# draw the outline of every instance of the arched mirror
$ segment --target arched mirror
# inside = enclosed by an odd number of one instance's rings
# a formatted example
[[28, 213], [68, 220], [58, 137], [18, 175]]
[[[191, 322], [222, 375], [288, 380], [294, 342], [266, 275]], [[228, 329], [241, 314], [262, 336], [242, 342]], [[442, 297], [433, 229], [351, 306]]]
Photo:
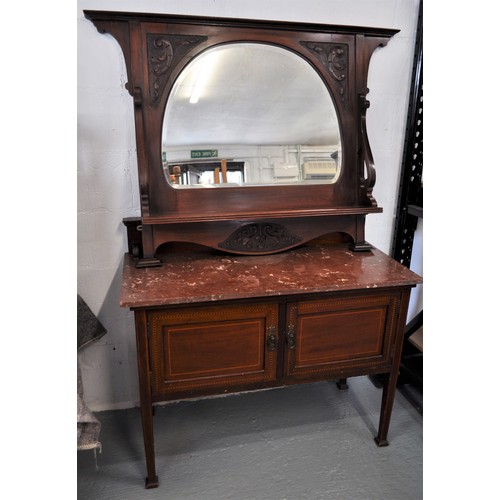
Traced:
[[273, 45], [261, 43], [231, 43], [210, 48], [191, 60], [179, 75], [168, 98], [163, 122], [162, 145], [162, 161], [166, 177], [172, 186], [179, 188], [246, 186], [302, 183], [307, 184], [335, 183], [339, 177], [342, 165], [341, 135], [335, 106], [326, 86], [316, 70], [300, 56], [289, 50]]

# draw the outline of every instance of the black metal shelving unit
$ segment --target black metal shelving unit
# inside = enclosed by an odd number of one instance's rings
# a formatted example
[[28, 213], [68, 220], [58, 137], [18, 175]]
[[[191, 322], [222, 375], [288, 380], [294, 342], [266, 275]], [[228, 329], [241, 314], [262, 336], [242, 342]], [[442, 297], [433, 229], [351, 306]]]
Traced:
[[[419, 219], [423, 218], [423, 187], [422, 183], [423, 161], [423, 35], [423, 0], [420, 4], [414, 54], [414, 62], [404, 148], [397, 208], [392, 247], [392, 257], [407, 267], [410, 267], [414, 241], [414, 236]], [[399, 384], [410, 383], [422, 392], [423, 389], [423, 348], [415, 344], [411, 338], [418, 330], [423, 329], [423, 310], [406, 326], [404, 346], [400, 370]]]

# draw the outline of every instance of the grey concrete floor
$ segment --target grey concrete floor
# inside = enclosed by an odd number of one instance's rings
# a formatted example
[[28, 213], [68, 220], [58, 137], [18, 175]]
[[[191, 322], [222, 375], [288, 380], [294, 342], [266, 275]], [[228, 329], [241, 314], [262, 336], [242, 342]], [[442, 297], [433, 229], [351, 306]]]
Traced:
[[348, 379], [348, 391], [338, 391], [335, 382], [324, 382], [217, 398], [178, 402], [157, 407], [154, 421], [157, 471], [160, 483], [159, 489], [144, 489], [145, 465], [139, 409], [102, 412], [95, 414], [102, 424], [101, 436], [102, 453], [97, 455], [97, 471], [93, 451], [78, 451], [78, 500], [144, 499], [195, 500], [330, 500], [410, 500], [422, 498], [422, 415], [420, 394], [404, 389], [397, 391], [389, 433], [389, 447], [377, 448], [373, 439], [377, 432], [382, 390], [374, 386], [367, 376]]

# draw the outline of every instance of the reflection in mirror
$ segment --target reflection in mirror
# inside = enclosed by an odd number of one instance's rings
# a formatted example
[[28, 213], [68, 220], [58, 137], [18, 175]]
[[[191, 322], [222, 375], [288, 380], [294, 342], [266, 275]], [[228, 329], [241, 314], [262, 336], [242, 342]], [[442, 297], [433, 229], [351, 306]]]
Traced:
[[301, 57], [285, 49], [270, 45], [253, 43], [236, 43], [209, 49], [196, 58], [182, 71], [173, 88], [168, 100], [163, 125], [162, 149], [164, 170], [168, 180], [175, 188], [220, 187], [240, 185], [311, 183], [333, 183], [338, 179], [341, 167], [341, 144], [338, 120], [332, 98], [317, 72]]

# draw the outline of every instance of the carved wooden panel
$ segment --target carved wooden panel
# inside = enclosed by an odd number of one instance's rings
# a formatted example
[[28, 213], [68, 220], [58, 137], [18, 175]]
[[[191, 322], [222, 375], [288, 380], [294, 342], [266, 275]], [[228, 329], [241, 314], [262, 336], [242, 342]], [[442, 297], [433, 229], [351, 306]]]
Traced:
[[344, 109], [347, 109], [348, 77], [348, 45], [341, 43], [309, 42], [304, 41], [300, 43], [309, 50], [323, 65], [327, 70], [332, 79], [335, 88], [338, 93]]
[[148, 57], [149, 80], [151, 103], [157, 103], [162, 93], [171, 70], [187, 53], [200, 43], [207, 40], [207, 36], [180, 35], [156, 35], [148, 34], [147, 39]]
[[274, 251], [284, 249], [296, 245], [302, 241], [302, 238], [294, 234], [285, 227], [279, 224], [273, 223], [254, 223], [242, 226], [235, 231], [224, 241], [219, 244], [219, 247], [225, 250], [254, 253], [261, 253]]

